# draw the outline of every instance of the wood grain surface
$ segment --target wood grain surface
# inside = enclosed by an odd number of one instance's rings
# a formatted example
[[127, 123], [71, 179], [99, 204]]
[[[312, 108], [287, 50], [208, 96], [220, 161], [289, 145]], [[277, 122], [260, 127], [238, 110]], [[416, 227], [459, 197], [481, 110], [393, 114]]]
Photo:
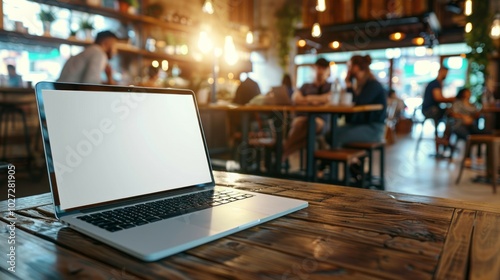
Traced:
[[[310, 203], [309, 207], [286, 216], [152, 263], [145, 263], [75, 231], [62, 224], [54, 217], [50, 197], [46, 194], [17, 200], [15, 215], [18, 264], [16, 274], [11, 274], [6, 270], [4, 253], [9, 250], [6, 240], [9, 234], [7, 230], [1, 232], [0, 250], [2, 250], [0, 277], [6, 276], [18, 279], [86, 278], [91, 279], [500, 279], [500, 210], [489, 206], [437, 198], [416, 196], [385, 192], [222, 172], [215, 172], [216, 184], [250, 191], [303, 199]], [[12, 220], [5, 202], [0, 202], [2, 229]]]

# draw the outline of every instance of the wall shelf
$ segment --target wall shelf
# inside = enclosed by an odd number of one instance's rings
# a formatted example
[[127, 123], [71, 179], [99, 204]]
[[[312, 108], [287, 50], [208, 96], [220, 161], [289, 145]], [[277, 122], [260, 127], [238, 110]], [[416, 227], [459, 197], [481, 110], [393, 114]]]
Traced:
[[145, 15], [131, 14], [127, 13], [123, 13], [113, 9], [99, 6], [92, 6], [87, 4], [83, 1], [59, 0], [29, 0], [32, 2], [59, 7], [82, 12], [99, 15], [112, 18], [117, 19], [123, 22], [129, 23], [141, 23], [158, 26], [164, 28], [174, 31], [191, 32], [193, 26], [184, 25], [179, 23], [167, 22]]

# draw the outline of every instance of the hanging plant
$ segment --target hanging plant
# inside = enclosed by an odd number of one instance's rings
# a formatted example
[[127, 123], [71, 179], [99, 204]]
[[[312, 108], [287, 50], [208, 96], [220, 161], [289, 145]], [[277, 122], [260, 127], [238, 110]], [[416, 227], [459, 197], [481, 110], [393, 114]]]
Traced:
[[277, 10], [276, 15], [277, 18], [276, 23], [276, 27], [279, 37], [277, 46], [280, 64], [285, 70], [289, 61], [290, 48], [289, 44], [294, 35], [296, 25], [301, 19], [301, 1], [291, 0], [285, 0], [281, 9]]
[[473, 13], [467, 17], [467, 21], [471, 23], [473, 27], [471, 31], [465, 34], [465, 41], [472, 51], [466, 55], [470, 63], [470, 75], [466, 85], [470, 88], [472, 96], [475, 97], [476, 101], [481, 101], [480, 97], [484, 90], [484, 86], [487, 74], [487, 68], [489, 60], [489, 56], [494, 50], [493, 40], [489, 36], [489, 30], [493, 17], [493, 16], [490, 12], [490, 0], [484, 0], [480, 1], [473, 1]]

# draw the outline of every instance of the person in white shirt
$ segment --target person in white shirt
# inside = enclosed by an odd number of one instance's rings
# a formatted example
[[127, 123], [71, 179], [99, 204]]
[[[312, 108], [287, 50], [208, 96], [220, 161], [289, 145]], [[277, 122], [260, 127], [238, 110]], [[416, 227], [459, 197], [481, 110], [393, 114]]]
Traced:
[[[58, 82], [88, 83], [93, 84], [99, 84], [103, 83], [108, 84], [115, 84], [115, 83], [112, 77], [112, 70], [108, 63], [116, 52], [115, 46], [119, 38], [112, 31], [103, 31], [98, 33], [93, 44], [79, 54], [68, 59], [61, 72]], [[101, 76], [102, 72], [105, 72], [107, 79], [106, 81], [102, 81]]]

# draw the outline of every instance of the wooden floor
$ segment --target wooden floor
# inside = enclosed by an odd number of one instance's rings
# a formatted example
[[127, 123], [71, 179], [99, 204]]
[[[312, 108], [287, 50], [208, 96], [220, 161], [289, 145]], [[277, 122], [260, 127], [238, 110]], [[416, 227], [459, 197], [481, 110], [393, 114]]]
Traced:
[[[429, 155], [433, 153], [434, 149], [432, 138], [432, 129], [425, 129], [424, 138], [417, 152], [415, 148], [417, 136], [420, 132], [420, 127], [416, 126], [411, 134], [398, 136], [395, 144], [387, 146], [386, 153], [386, 191], [449, 198], [461, 200], [495, 204], [500, 204], [500, 193], [493, 195], [491, 185], [483, 183], [475, 183], [471, 180], [481, 173], [480, 165], [465, 169], [460, 184], [455, 186], [455, 180], [457, 176], [463, 151], [463, 143], [459, 144], [460, 149], [455, 154], [451, 161], [441, 159], [437, 160]], [[46, 175], [37, 180], [30, 180], [25, 173], [20, 170], [17, 175], [17, 197], [25, 196], [49, 191]], [[7, 184], [1, 183], [0, 192]], [[0, 177], [1, 181], [5, 181], [4, 177]]]
[[396, 143], [387, 148], [386, 175], [387, 190], [389, 191], [446, 198], [495, 204], [500, 205], [500, 193], [494, 194], [493, 193], [491, 184], [474, 182], [477, 175], [482, 175], [484, 171], [483, 161], [472, 158], [472, 166], [469, 168], [465, 168], [460, 182], [457, 186], [455, 183], [463, 155], [465, 143], [461, 142], [451, 161], [447, 159], [436, 159], [430, 156], [435, 150], [434, 143], [432, 139], [422, 141], [417, 152], [416, 149], [416, 135], [409, 135], [405, 136], [399, 136]]

